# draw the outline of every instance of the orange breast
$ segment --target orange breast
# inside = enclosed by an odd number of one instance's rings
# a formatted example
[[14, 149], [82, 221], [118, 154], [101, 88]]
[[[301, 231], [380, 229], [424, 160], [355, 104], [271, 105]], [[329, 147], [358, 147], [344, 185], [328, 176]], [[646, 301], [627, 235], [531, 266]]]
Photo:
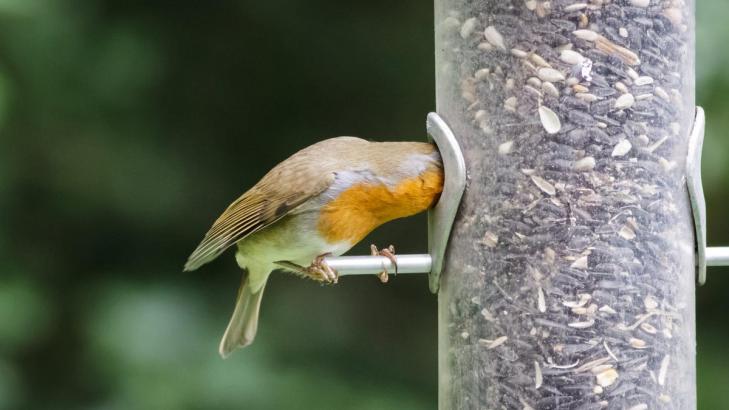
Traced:
[[400, 184], [391, 187], [383, 184], [375, 185], [368, 183], [356, 184], [344, 191], [336, 198], [323, 207], [318, 224], [318, 232], [330, 243], [344, 242], [357, 243], [378, 226], [391, 220], [416, 214], [428, 208], [435, 202], [443, 187], [443, 175], [441, 170], [429, 170], [417, 177], [404, 180]]

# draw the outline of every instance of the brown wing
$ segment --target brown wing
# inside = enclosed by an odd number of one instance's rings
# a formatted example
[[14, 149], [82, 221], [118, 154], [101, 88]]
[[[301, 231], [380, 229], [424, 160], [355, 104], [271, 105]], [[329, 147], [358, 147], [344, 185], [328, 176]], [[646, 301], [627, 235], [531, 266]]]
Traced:
[[277, 172], [275, 168], [255, 186], [230, 205], [214, 223], [201, 242], [188, 259], [184, 267], [185, 271], [195, 270], [202, 265], [214, 259], [229, 247], [245, 237], [274, 223], [308, 200], [326, 190], [335, 178], [333, 173], [315, 176], [315, 180], [302, 181], [306, 173], [286, 172]]
[[226, 249], [241, 239], [274, 223], [302, 204], [326, 190], [335, 180], [335, 171], [351, 165], [369, 143], [364, 140], [353, 137], [338, 137], [321, 141], [298, 152], [275, 167], [252, 188], [229, 206], [215, 222], [202, 241], [188, 259], [183, 270], [193, 270], [214, 259]]

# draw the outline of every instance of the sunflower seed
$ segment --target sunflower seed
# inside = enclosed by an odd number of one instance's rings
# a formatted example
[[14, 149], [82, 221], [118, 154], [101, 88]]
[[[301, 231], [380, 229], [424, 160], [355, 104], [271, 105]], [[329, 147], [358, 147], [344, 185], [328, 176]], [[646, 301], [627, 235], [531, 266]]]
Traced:
[[505, 155], [509, 154], [512, 150], [514, 142], [510, 140], [499, 145], [498, 150], [499, 154], [504, 155]]
[[545, 106], [540, 106], [538, 110], [541, 123], [545, 130], [550, 134], [555, 134], [560, 131], [561, 127], [561, 123], [556, 113], [549, 108]]
[[506, 47], [503, 36], [499, 32], [494, 26], [489, 26], [485, 29], [484, 34], [486, 39], [490, 44], [503, 50], [506, 50]]
[[591, 30], [584, 29], [582, 30], [577, 30], [573, 32], [574, 35], [579, 38], [585, 40], [593, 42], [597, 40], [600, 36], [600, 35], [595, 32]]
[[574, 167], [575, 170], [580, 171], [589, 171], [595, 168], [596, 162], [595, 158], [591, 156], [587, 156], [575, 162]]
[[469, 37], [474, 31], [478, 21], [477, 18], [473, 17], [466, 20], [461, 27], [460, 34], [463, 39], [465, 39]]
[[550, 183], [544, 179], [538, 176], [532, 174], [531, 178], [534, 184], [541, 190], [549, 195], [555, 195], [556, 193], [555, 186]]
[[615, 102], [615, 103], [614, 107], [619, 110], [631, 108], [635, 102], [635, 99], [633, 95], [629, 93], [625, 93], [627, 94], [622, 94]]
[[540, 79], [544, 81], [554, 82], [565, 81], [565, 76], [560, 71], [551, 68], [543, 67], [538, 70], [538, 75]]
[[633, 6], [645, 8], [649, 6], [650, 0], [630, 0], [630, 2]]
[[571, 65], [579, 65], [584, 61], [584, 57], [578, 52], [566, 49], [561, 51], [560, 55], [560, 59], [564, 62]]

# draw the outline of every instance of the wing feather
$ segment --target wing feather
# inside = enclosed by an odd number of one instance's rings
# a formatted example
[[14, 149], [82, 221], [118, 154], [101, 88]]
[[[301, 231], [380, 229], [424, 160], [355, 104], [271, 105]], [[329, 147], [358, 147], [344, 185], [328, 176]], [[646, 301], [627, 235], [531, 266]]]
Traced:
[[[184, 267], [185, 271], [193, 270], [214, 259], [231, 246], [240, 240], [256, 232], [269, 226], [284, 217], [297, 207], [326, 190], [334, 180], [334, 174], [318, 176], [316, 183], [301, 184], [298, 180], [301, 176], [294, 173], [279, 173], [277, 183], [273, 184], [269, 175], [229, 206], [214, 223], [201, 242], [188, 259]], [[290, 189], [293, 187], [299, 188], [292, 192], [283, 192], [286, 188]]]

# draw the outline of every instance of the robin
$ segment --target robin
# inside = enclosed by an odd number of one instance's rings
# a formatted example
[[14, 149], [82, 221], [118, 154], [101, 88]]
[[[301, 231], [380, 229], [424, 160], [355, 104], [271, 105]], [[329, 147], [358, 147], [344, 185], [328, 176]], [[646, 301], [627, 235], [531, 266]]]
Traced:
[[[323, 283], [337, 283], [338, 273], [325, 264], [324, 257], [345, 253], [377, 227], [391, 220], [416, 214], [432, 206], [442, 191], [443, 175], [441, 159], [435, 145], [418, 142], [371, 142], [355, 137], [338, 137], [321, 141], [298, 152], [276, 166], [255, 185], [230, 205], [215, 222], [186, 262], [184, 270], [191, 271], [214, 259], [232, 245], [237, 244], [236, 262], [245, 271], [237, 297], [235, 308], [219, 347], [220, 354], [225, 359], [233, 350], [250, 345], [255, 338], [262, 295], [269, 276], [277, 267]], [[373, 252], [394, 259], [393, 247], [379, 251], [372, 245]], [[388, 274], [384, 272], [380, 280], [386, 281]]]

